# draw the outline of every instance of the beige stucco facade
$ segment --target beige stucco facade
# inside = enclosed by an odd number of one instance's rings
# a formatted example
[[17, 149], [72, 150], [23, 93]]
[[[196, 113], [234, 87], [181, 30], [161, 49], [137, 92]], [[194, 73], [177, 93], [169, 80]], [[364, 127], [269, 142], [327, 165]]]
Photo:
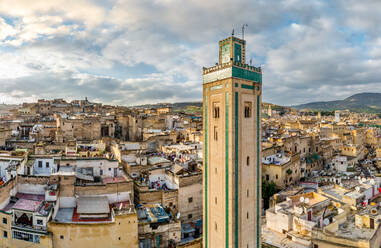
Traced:
[[53, 243], [55, 248], [89, 247], [93, 248], [114, 247], [138, 247], [138, 222], [136, 213], [129, 214], [115, 215], [115, 223], [83, 224], [79, 224], [59, 223], [49, 222], [48, 229], [52, 234]]

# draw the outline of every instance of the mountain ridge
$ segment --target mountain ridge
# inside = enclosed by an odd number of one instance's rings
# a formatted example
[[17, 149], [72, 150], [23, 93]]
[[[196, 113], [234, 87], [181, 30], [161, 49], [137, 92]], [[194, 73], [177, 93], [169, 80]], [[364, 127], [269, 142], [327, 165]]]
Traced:
[[347, 109], [351, 111], [358, 112], [369, 112], [376, 113], [381, 112], [381, 93], [365, 92], [361, 93], [355, 94], [346, 98], [342, 100], [324, 101], [320, 101], [291, 106], [293, 108], [297, 109], [322, 110], [326, 111], [333, 110], [345, 110]]

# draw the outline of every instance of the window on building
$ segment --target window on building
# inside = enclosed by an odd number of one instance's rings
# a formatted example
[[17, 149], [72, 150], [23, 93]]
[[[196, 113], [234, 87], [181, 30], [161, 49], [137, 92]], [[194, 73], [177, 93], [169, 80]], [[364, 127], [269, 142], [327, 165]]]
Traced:
[[62, 235], [60, 235], [60, 239], [64, 239], [64, 236]]
[[249, 197], [249, 190], [247, 190], [247, 197]]
[[192, 217], [192, 214], [188, 214], [188, 219], [192, 219], [193, 215]]
[[50, 166], [49, 162], [46, 162], [46, 168], [49, 168]]
[[269, 176], [270, 175], [266, 174], [266, 181], [269, 181]]
[[215, 204], [217, 204], [217, 197], [215, 197]]
[[249, 213], [247, 211], [247, 219], [249, 219]]
[[192, 203], [193, 201], [193, 197], [189, 197], [188, 199], [188, 203]]
[[318, 245], [316, 244], [313, 245], [314, 248], [318, 248]]
[[214, 128], [214, 140], [217, 141], [218, 139], [218, 128], [216, 125]]
[[3, 236], [4, 238], [8, 238], [8, 234], [7, 231], [3, 231]]
[[247, 166], [251, 165], [250, 164], [250, 158], [251, 157], [247, 156]]
[[213, 110], [213, 117], [215, 118], [219, 118], [220, 116], [220, 111], [219, 106], [215, 106]]
[[3, 224], [7, 224], [7, 218], [3, 218]]
[[316, 147], [316, 152], [318, 152], [318, 147]]
[[252, 112], [252, 103], [250, 102], [245, 102], [244, 107], [244, 117], [247, 118], [251, 118]]
[[276, 179], [278, 179], [278, 174], [276, 174]]
[[217, 231], [217, 223], [215, 221], [215, 231]]
[[42, 161], [38, 161], [38, 167], [41, 168], [42, 168]]
[[39, 219], [37, 219], [37, 225], [43, 225], [43, 220]]

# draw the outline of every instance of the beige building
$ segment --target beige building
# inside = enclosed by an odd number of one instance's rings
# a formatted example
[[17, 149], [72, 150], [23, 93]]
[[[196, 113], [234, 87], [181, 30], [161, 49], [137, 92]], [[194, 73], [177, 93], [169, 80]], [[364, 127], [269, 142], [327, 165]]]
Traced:
[[203, 177], [204, 191], [203, 243], [205, 248], [224, 247], [247, 247], [252, 248], [261, 246], [261, 225], [260, 220], [261, 198], [261, 116], [261, 91], [262, 73], [261, 68], [256, 68], [245, 63], [245, 40], [232, 36], [219, 42], [219, 64], [209, 68], [203, 68], [203, 107], [205, 124], [204, 129], [204, 173]]
[[286, 155], [277, 153], [277, 154], [271, 155], [263, 158], [262, 161], [264, 181], [265, 180], [269, 182], [274, 182], [278, 188], [283, 188], [288, 186], [294, 184], [300, 180], [301, 175], [300, 156], [300, 152], [292, 155]]

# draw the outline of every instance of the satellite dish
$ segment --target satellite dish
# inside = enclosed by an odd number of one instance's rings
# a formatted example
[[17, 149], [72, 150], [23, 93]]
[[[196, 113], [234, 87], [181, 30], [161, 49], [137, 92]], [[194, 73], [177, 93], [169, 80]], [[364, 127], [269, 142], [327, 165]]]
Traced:
[[305, 203], [308, 204], [309, 204], [309, 198], [305, 198]]
[[323, 222], [325, 226], [329, 225], [330, 222], [329, 219], [324, 219], [324, 221]]
[[303, 213], [303, 209], [299, 207], [297, 208], [296, 209], [297, 214], [302, 215]]
[[302, 197], [304, 196], [300, 197], [299, 201], [302, 203], [304, 203], [304, 197]]
[[178, 212], [176, 216], [177, 219], [180, 219], [180, 212]]
[[372, 208], [371, 211], [372, 214], [374, 215], [378, 213], [377, 208]]
[[360, 191], [360, 187], [358, 186], [355, 187], [356, 191], [360, 192], [358, 191]]

